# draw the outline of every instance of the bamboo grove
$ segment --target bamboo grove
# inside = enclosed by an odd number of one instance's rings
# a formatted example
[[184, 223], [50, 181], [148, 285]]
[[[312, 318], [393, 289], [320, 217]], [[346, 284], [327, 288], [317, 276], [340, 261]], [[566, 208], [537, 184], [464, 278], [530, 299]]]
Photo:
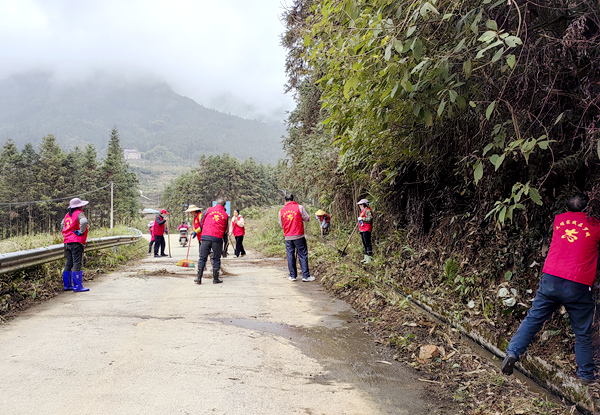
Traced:
[[93, 145], [89, 145], [83, 150], [77, 147], [67, 153], [61, 149], [53, 135], [45, 136], [37, 151], [31, 144], [26, 144], [20, 152], [13, 141], [9, 140], [5, 143], [0, 154], [0, 217], [1, 239], [19, 235], [28, 235], [45, 232], [57, 232], [68, 205], [69, 199], [77, 195], [90, 201], [86, 213], [95, 227], [108, 226], [110, 218], [110, 182], [114, 182], [114, 219], [116, 223], [128, 224], [135, 218], [139, 210], [138, 201], [137, 180], [125, 162], [117, 130], [115, 127], [110, 133], [107, 155], [98, 163], [96, 150]]

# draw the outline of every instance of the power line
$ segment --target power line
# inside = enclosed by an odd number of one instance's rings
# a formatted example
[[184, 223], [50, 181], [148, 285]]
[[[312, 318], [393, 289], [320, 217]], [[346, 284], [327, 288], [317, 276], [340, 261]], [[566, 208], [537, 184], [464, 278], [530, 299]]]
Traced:
[[98, 188], [87, 192], [70, 196], [59, 198], [44, 200], [33, 201], [11, 202], [0, 202], [0, 206], [25, 205], [42, 203], [53, 202], [57, 202], [65, 200], [83, 196], [103, 190], [109, 187], [111, 183], [109, 183], [103, 187]]

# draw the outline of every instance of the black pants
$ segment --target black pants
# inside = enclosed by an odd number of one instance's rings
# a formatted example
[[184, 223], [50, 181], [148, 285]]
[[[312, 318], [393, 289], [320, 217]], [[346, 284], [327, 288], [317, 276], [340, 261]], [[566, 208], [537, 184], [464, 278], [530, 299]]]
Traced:
[[156, 241], [152, 240], [149, 243], [149, 253], [153, 252], [152, 251], [153, 246], [155, 242]]
[[73, 243], [68, 243], [64, 245], [65, 249], [66, 264], [65, 265], [64, 271], [71, 271], [76, 272], [81, 271], [82, 263], [82, 258], [84, 249], [84, 245], [80, 243], [75, 242]]
[[158, 255], [160, 249], [162, 255], [165, 255], [165, 246], [166, 246], [165, 242], [164, 235], [155, 235], [154, 254]]
[[236, 242], [235, 250], [234, 253], [237, 258], [240, 254], [242, 255], [246, 255], [246, 253], [243, 246], [243, 241], [244, 235], [240, 235], [242, 236], [235, 236]]
[[365, 252], [365, 255], [372, 256], [371, 231], [366, 231], [362, 232], [361, 231], [361, 236]]
[[213, 254], [212, 262], [213, 270], [213, 278], [218, 277], [221, 263], [221, 257], [223, 250], [223, 241], [224, 240], [220, 239], [217, 241], [202, 240], [199, 250], [198, 277], [202, 278], [203, 272], [211, 250]]

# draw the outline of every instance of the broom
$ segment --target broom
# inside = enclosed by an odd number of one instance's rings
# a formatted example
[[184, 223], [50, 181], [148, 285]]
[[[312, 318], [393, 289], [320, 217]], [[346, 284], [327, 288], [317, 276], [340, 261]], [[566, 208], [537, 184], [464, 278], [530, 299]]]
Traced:
[[190, 268], [195, 268], [195, 263], [192, 261], [188, 259], [189, 255], [189, 251], [191, 246], [191, 239], [189, 245], [188, 243], [188, 248], [187, 252], [186, 259], [178, 261], [176, 265], [178, 266]]

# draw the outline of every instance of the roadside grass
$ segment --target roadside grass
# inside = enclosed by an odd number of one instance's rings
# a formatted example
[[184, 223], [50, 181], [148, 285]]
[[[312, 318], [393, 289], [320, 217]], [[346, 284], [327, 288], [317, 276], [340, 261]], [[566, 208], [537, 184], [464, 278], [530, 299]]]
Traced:
[[[62, 291], [62, 272], [64, 265], [64, 258], [49, 263], [23, 270], [5, 274], [0, 274], [0, 322], [12, 317], [20, 311], [25, 309], [36, 303], [53, 297]], [[144, 257], [147, 252], [147, 241], [143, 239], [135, 244], [127, 245], [96, 251], [89, 251], [84, 253], [83, 265], [84, 281], [92, 279], [94, 275], [114, 269], [118, 266], [130, 260]], [[0, 252], [4, 253], [36, 248], [62, 243], [62, 234], [41, 234], [30, 237], [11, 238], [0, 242]], [[94, 238], [127, 234], [124, 227], [116, 227], [112, 229], [97, 229], [90, 231], [89, 238]]]

